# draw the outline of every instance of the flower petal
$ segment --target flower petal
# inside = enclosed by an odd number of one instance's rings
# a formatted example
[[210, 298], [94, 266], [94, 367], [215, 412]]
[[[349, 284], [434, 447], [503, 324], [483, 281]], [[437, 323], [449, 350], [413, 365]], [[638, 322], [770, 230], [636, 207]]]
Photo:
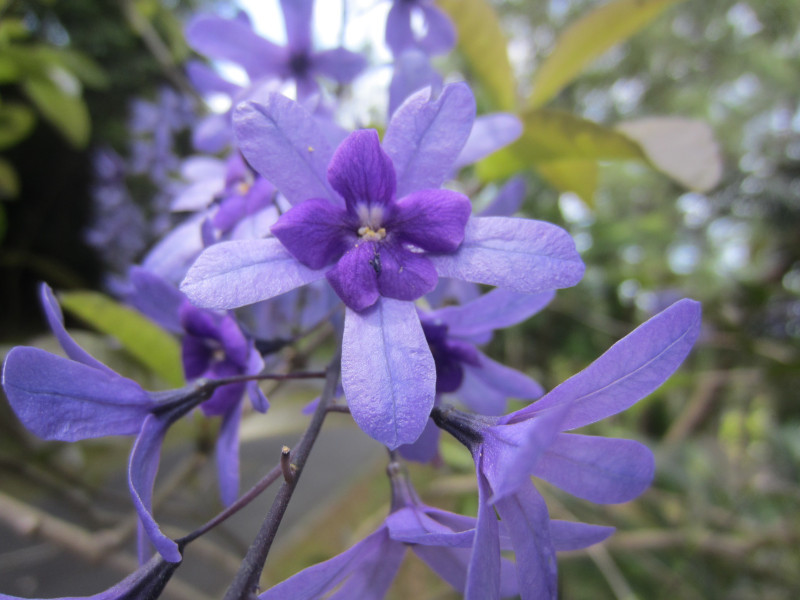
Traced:
[[423, 463], [428, 463], [437, 459], [439, 455], [439, 443], [441, 431], [430, 418], [429, 418], [421, 435], [414, 443], [400, 446], [398, 450], [402, 457], [407, 460]]
[[431, 3], [429, 4], [420, 4], [420, 8], [424, 14], [426, 29], [426, 33], [419, 41], [419, 46], [429, 54], [441, 54], [450, 51], [454, 46], [456, 42], [456, 30], [450, 18], [442, 11]]
[[511, 216], [519, 210], [525, 198], [527, 191], [525, 180], [522, 176], [516, 176], [511, 178], [499, 191], [495, 197], [488, 206], [479, 213], [480, 217], [497, 216]]
[[[418, 50], [410, 49], [403, 52], [395, 60], [393, 74], [389, 89], [389, 109], [387, 113], [391, 116], [404, 101], [415, 92], [430, 86], [436, 95], [441, 89], [443, 81], [441, 76], [432, 65], [427, 55]], [[395, 3], [393, 11], [399, 4]]]
[[560, 433], [534, 466], [533, 474], [578, 497], [597, 503], [622, 503], [637, 497], [648, 488], [653, 479], [655, 466], [652, 452], [645, 446], [633, 440], [619, 439]]
[[482, 472], [481, 456], [476, 456], [476, 464], [478, 483], [479, 504], [474, 545], [468, 569], [466, 588], [464, 592], [465, 600], [493, 600], [499, 598], [501, 586], [501, 566], [500, 559], [499, 526], [494, 508], [489, 501], [491, 490], [488, 482]]
[[283, 16], [287, 38], [288, 48], [292, 51], [296, 52], [301, 51], [308, 51], [311, 46], [311, 29], [314, 4], [314, 0], [281, 0], [280, 5]]
[[218, 243], [206, 249], [192, 266], [181, 285], [181, 290], [193, 304], [204, 308], [225, 309], [235, 308], [273, 297], [321, 278], [325, 272], [309, 269], [298, 262], [283, 246], [279, 240], [273, 238], [260, 240], [240, 240]]
[[345, 211], [322, 199], [310, 199], [296, 205], [283, 214], [271, 228], [271, 232], [296, 259], [311, 269], [320, 269], [333, 263], [350, 247], [357, 241], [357, 234], [347, 224]]
[[329, 50], [320, 52], [313, 54], [311, 58], [313, 67], [311, 67], [322, 75], [331, 79], [341, 84], [346, 84], [351, 82], [367, 67], [367, 61], [363, 55], [349, 51], [344, 48], [336, 48]]
[[156, 402], [136, 383], [111, 371], [97, 369], [32, 347], [16, 347], [7, 354], [3, 368], [3, 387], [10, 405], [22, 423], [39, 437], [49, 440], [73, 441], [110, 435], [129, 435], [139, 431], [144, 420]]
[[342, 350], [342, 383], [353, 418], [365, 432], [391, 449], [416, 441], [424, 429], [434, 402], [435, 386], [435, 366], [413, 303], [383, 298], [370, 310], [358, 313], [348, 308], [346, 314]]
[[520, 594], [522, 600], [544, 600], [557, 598], [557, 567], [555, 551], [550, 535], [549, 516], [546, 504], [531, 482], [527, 481], [516, 493], [497, 502], [496, 506], [502, 520], [506, 523], [515, 553]]
[[411, 301], [421, 297], [435, 288], [438, 278], [436, 271], [431, 262], [424, 256], [406, 249], [399, 245], [391, 244], [379, 244], [379, 261], [376, 269], [378, 290], [383, 297]]
[[454, 252], [463, 241], [465, 227], [471, 213], [471, 204], [468, 198], [462, 194], [449, 190], [435, 190], [429, 189], [411, 193], [397, 202], [396, 210], [386, 225], [393, 235], [399, 236], [402, 240], [429, 252], [438, 253]]
[[239, 494], [240, 475], [239, 462], [239, 434], [242, 411], [242, 403], [236, 401], [223, 417], [216, 445], [216, 459], [221, 501], [226, 506], [231, 505], [237, 498]]
[[699, 335], [701, 318], [701, 308], [698, 302], [685, 298], [650, 319], [618, 342], [585, 369], [558, 386], [539, 401], [504, 418], [508, 422], [517, 422], [528, 418], [540, 410], [559, 405], [570, 405], [570, 413], [564, 424], [564, 429], [568, 430], [592, 423], [627, 409], [660, 386], [677, 368], [685, 358]]
[[469, 136], [463, 148], [455, 161], [453, 168], [458, 169], [476, 162], [515, 141], [522, 134], [523, 125], [519, 118], [512, 114], [506, 113], [494, 113], [486, 115], [482, 115], [476, 118]]
[[134, 266], [129, 273], [129, 279], [133, 290], [125, 298], [126, 302], [151, 319], [172, 333], [180, 334], [184, 332], [178, 315], [181, 306], [185, 301], [184, 295], [173, 285], [148, 270]]
[[341, 257], [335, 267], [326, 272], [326, 278], [336, 293], [349, 308], [356, 311], [362, 311], [375, 304], [379, 297], [376, 265], [380, 265], [377, 248], [375, 242], [363, 242], [354, 246]]
[[438, 98], [432, 101], [430, 89], [422, 90], [407, 99], [394, 113], [384, 136], [383, 147], [393, 162], [397, 180], [397, 197], [402, 197], [416, 190], [439, 188], [450, 173], [453, 164], [468, 138], [475, 115], [475, 99], [466, 83], [455, 83], [446, 86]]
[[381, 148], [377, 131], [370, 129], [363, 129], [351, 133], [339, 146], [334, 154], [328, 169], [328, 179], [333, 188], [343, 196], [350, 213], [357, 214], [359, 206], [363, 204], [368, 208], [375, 206], [386, 206], [393, 198], [396, 184], [394, 168], [390, 159]]
[[464, 365], [464, 379], [457, 395], [470, 409], [484, 415], [497, 416], [504, 414], [506, 409], [507, 399], [511, 398], [524, 399], [534, 399], [542, 395], [543, 389], [537, 382], [520, 372], [492, 360], [482, 353], [478, 352], [480, 362], [480, 366]]
[[244, 102], [235, 109], [233, 120], [236, 137], [240, 150], [250, 164], [269, 181], [293, 204], [312, 198], [325, 198], [338, 203], [339, 198], [329, 184], [325, 174], [333, 152], [311, 114], [299, 104], [278, 93], [266, 94], [263, 102]]
[[[154, 481], [157, 473], [162, 443], [166, 432], [174, 419], [170, 417], [164, 417], [149, 415], [146, 419], [131, 451], [128, 473], [128, 481], [134, 504], [138, 514], [140, 529], [153, 544], [158, 552], [169, 562], [180, 562], [182, 557], [176, 543], [162, 533], [152, 514], [152, 497]], [[139, 554], [140, 562], [144, 562], [150, 558], [146, 546], [140, 540]]]
[[230, 61], [244, 68], [252, 81], [267, 76], [277, 76], [286, 60], [286, 50], [263, 38], [253, 31], [249, 24], [237, 19], [226, 19], [214, 16], [202, 15], [193, 19], [186, 28], [186, 39], [190, 46], [199, 53], [213, 59]]
[[556, 551], [569, 551], [582, 549], [603, 541], [615, 532], [615, 528], [588, 524], [577, 522], [572, 522], [557, 520], [550, 520], [550, 532], [553, 545]]
[[405, 50], [414, 47], [415, 41], [411, 27], [411, 7], [409, 3], [405, 2], [394, 2], [387, 16], [385, 35], [385, 42], [395, 56], [397, 56]]
[[506, 288], [516, 292], [533, 293], [575, 285], [583, 275], [584, 265], [577, 252], [572, 238], [565, 230], [546, 222], [525, 219], [501, 217], [472, 217], [467, 224], [464, 241], [455, 253], [431, 257], [441, 277], [449, 277]]

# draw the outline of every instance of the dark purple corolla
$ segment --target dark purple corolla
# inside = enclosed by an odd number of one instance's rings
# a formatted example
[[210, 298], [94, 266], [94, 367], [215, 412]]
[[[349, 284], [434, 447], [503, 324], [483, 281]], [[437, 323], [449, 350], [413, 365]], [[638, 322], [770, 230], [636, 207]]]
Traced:
[[[515, 551], [520, 590], [523, 600], [555, 598], [557, 593], [555, 547], [547, 526], [549, 515], [544, 501], [530, 481], [530, 475], [535, 475], [576, 496], [596, 503], [621, 503], [635, 498], [649, 486], [654, 472], [654, 461], [650, 450], [636, 441], [565, 433], [623, 411], [653, 391], [671, 375], [687, 355], [698, 336], [700, 328], [700, 304], [691, 300], [682, 300], [649, 320], [617, 343], [587, 368], [558, 386], [537, 402], [501, 418], [472, 416], [452, 409], [435, 409], [432, 416], [439, 426], [449, 431], [471, 450], [477, 470], [480, 503], [475, 548], [472, 556], [466, 598], [484, 600], [497, 598], [500, 554], [500, 529], [495, 510], [504, 523]], [[602, 538], [610, 534], [610, 529], [576, 523], [570, 525], [576, 540]]]
[[206, 250], [193, 265], [180, 288], [200, 307], [230, 309], [264, 300], [325, 277], [347, 305], [343, 337], [342, 382], [353, 417], [367, 433], [391, 448], [416, 441], [424, 428], [435, 397], [435, 366], [413, 300], [433, 289], [440, 275], [530, 293], [574, 285], [583, 274], [583, 265], [567, 232], [545, 222], [501, 217], [471, 218], [468, 199], [454, 192], [440, 189], [470, 134], [475, 116], [475, 100], [466, 84], [449, 85], [433, 100], [428, 89], [411, 96], [394, 114], [381, 145], [373, 131], [359, 131], [347, 138], [335, 153], [303, 107], [279, 95], [270, 95], [266, 104], [246, 103], [240, 106], [234, 119], [240, 148], [248, 162], [294, 205], [272, 229], [273, 238], [218, 243]]
[[298, 100], [303, 100], [319, 91], [316, 77], [323, 76], [342, 84], [351, 82], [367, 65], [364, 57], [341, 48], [317, 52], [312, 49], [311, 26], [314, 0], [281, 0], [280, 4], [286, 28], [287, 47], [278, 46], [255, 33], [246, 18], [226, 19], [214, 16], [200, 16], [193, 19], [186, 28], [187, 41], [196, 51], [213, 59], [230, 61], [241, 66], [247, 73], [252, 84], [262, 80], [276, 79], [286, 81], [293, 81], [296, 85]]

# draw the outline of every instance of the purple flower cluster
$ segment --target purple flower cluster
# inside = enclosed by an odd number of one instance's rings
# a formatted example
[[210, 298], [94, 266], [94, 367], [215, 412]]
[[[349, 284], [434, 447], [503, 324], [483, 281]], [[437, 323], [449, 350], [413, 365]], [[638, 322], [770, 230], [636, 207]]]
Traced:
[[[391, 510], [378, 529], [340, 555], [306, 569], [259, 595], [259, 599], [383, 598], [409, 548], [465, 598], [479, 600], [516, 596], [532, 600], [557, 598], [556, 551], [582, 549], [610, 536], [612, 527], [553, 520], [530, 476], [538, 477], [578, 497], [596, 503], [622, 503], [641, 495], [654, 477], [654, 456], [639, 442], [571, 432], [624, 410], [657, 388], [687, 356], [700, 330], [700, 305], [681, 299], [626, 336], [587, 368], [548, 392], [529, 376], [497, 362], [479, 349], [498, 330], [520, 323], [545, 308], [559, 290], [579, 283], [585, 268], [568, 231], [549, 223], [514, 216], [525, 194], [524, 181], [512, 178], [483, 212], [474, 215], [472, 201], [451, 182], [462, 168], [508, 144], [522, 131], [516, 116], [501, 114], [476, 116], [476, 100], [466, 82], [443, 84], [428, 58], [453, 48], [456, 32], [445, 14], [427, 0], [396, 0], [389, 11], [385, 40], [395, 58], [387, 121], [382, 135], [371, 127], [343, 133], [321, 77], [346, 85], [367, 67], [366, 59], [343, 48], [316, 52], [312, 46], [313, 0], [281, 0], [288, 42], [284, 48], [256, 35], [246, 17], [195, 16], [186, 29], [190, 45], [202, 55], [239, 64], [251, 79], [244, 88], [227, 81], [205, 62], [187, 67], [200, 95], [223, 92], [232, 99], [232, 110], [204, 118], [193, 131], [198, 154], [181, 163], [182, 185], [168, 185], [173, 211], [189, 214], [128, 272], [122, 300], [180, 339], [186, 388], [152, 393], [88, 355], [66, 331], [56, 298], [46, 285], [41, 288], [46, 317], [67, 358], [29, 347], [14, 348], [5, 359], [2, 382], [12, 408], [24, 425], [43, 439], [69, 441], [112, 435], [134, 435], [127, 478], [140, 525], [140, 570], [94, 599], [156, 598], [180, 563], [187, 538], [167, 538], [153, 515], [152, 496], [162, 442], [171, 425], [196, 408], [221, 422], [215, 451], [222, 504], [235, 505], [239, 492], [239, 428], [247, 395], [254, 410], [265, 412], [269, 405], [256, 380], [269, 368], [284, 368], [280, 351], [328, 320], [340, 345], [341, 391], [356, 425], [390, 451]], [[446, 431], [467, 447], [474, 458], [479, 502], [477, 517], [458, 515], [422, 503], [399, 460], [437, 462], [440, 431]], [[507, 399], [534, 401], [507, 415]], [[294, 99], [280, 93], [283, 82], [294, 83]], [[415, 30], [414, 12], [424, 21], [424, 31]]]

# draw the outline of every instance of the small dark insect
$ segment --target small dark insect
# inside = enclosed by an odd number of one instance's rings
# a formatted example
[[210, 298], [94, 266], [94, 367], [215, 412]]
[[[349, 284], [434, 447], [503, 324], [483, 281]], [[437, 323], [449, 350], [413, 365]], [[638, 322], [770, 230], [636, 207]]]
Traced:
[[378, 276], [382, 273], [382, 268], [380, 256], [379, 252], [377, 248], [375, 248], [373, 258], [369, 259], [369, 264], [371, 265]]

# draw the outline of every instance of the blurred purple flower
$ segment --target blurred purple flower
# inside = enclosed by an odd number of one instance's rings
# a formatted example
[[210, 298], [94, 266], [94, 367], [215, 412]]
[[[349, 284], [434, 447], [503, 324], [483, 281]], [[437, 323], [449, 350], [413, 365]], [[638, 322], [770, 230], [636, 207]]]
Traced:
[[[410, 49], [417, 49], [428, 55], [434, 55], [446, 53], [452, 49], [456, 41], [456, 31], [448, 16], [440, 9], [436, 7], [432, 0], [394, 0], [393, 5], [387, 17], [385, 40], [393, 55], [397, 56]], [[424, 33], [415, 32], [412, 23], [412, 17], [415, 13], [421, 16], [424, 23]]]

